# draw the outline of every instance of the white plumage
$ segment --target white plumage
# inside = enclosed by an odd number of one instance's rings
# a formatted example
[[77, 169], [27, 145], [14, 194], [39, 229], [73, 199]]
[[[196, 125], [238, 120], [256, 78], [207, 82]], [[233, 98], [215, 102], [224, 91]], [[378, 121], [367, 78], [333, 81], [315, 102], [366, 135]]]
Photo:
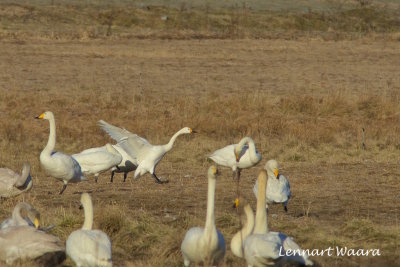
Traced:
[[43, 150], [40, 155], [40, 162], [47, 174], [57, 179], [62, 180], [64, 184], [60, 192], [61, 195], [66, 188], [68, 183], [76, 183], [86, 179], [82, 175], [81, 168], [78, 162], [73, 158], [69, 155], [59, 152], [53, 152], [55, 146], [56, 140], [56, 128], [54, 116], [51, 111], [47, 111], [36, 117], [38, 119], [45, 119], [49, 121], [50, 127], [50, 131], [47, 145]]
[[[289, 200], [291, 196], [290, 184], [286, 177], [279, 173], [278, 164], [276, 160], [270, 160], [265, 164], [265, 169], [267, 172], [268, 176], [266, 192], [266, 205], [271, 204], [282, 203], [285, 211], [287, 212], [287, 205]], [[253, 188], [253, 192], [257, 198], [258, 186], [258, 182], [257, 180]]]
[[82, 229], [72, 232], [66, 242], [66, 251], [68, 256], [74, 261], [77, 266], [89, 266], [87, 267], [102, 266], [107, 267], [112, 265], [112, 261], [111, 242], [108, 236], [103, 232], [99, 230], [92, 230], [93, 220], [93, 208], [91, 199], [88, 193], [83, 193], [81, 197], [81, 202], [84, 208], [85, 218]]
[[24, 192], [28, 191], [32, 188], [33, 184], [32, 178], [30, 174], [30, 163], [24, 163], [22, 170], [21, 175], [7, 168], [0, 168], [0, 197], [6, 198], [18, 195]]
[[249, 137], [245, 137], [237, 144], [232, 144], [225, 147], [217, 150], [211, 154], [208, 158], [209, 158], [219, 165], [231, 168], [233, 172], [233, 177], [237, 176], [239, 178], [241, 169], [249, 168], [255, 166], [262, 158], [261, 154], [256, 150], [254, 141]]
[[185, 127], [173, 135], [168, 144], [162, 145], [152, 145], [145, 139], [124, 129], [111, 125], [101, 119], [98, 123], [100, 127], [110, 135], [110, 137], [117, 141], [118, 143], [134, 161], [133, 164], [137, 166], [134, 176], [135, 179], [143, 175], [148, 172], [151, 174], [157, 183], [163, 183], [168, 181], [162, 181], [155, 175], [155, 167], [167, 152], [171, 150], [176, 139], [180, 135], [193, 133], [192, 129], [188, 127]]
[[[38, 228], [39, 226], [40, 213], [29, 204], [24, 202], [21, 202], [16, 205], [13, 210], [12, 215], [11, 217], [3, 221], [0, 226], [0, 229], [4, 229], [9, 227], [18, 226], [29, 226]], [[25, 210], [27, 216], [26, 217], [22, 217], [21, 212], [23, 210]]]
[[197, 263], [216, 264], [222, 260], [225, 254], [225, 241], [223, 235], [216, 229], [215, 222], [214, 208], [215, 196], [215, 190], [217, 170], [216, 166], [211, 166], [208, 171], [208, 187], [207, 210], [205, 228], [197, 227], [193, 227], [187, 232], [181, 245], [181, 249], [184, 261], [184, 266], [187, 267], [192, 263], [199, 264]]
[[88, 175], [94, 175], [96, 183], [100, 173], [107, 171], [111, 169], [116, 169], [116, 166], [122, 162], [122, 156], [111, 144], [107, 144], [103, 147], [106, 149], [97, 148], [93, 148], [85, 150], [77, 154], [73, 154], [72, 156], [79, 164], [81, 168], [83, 174]]

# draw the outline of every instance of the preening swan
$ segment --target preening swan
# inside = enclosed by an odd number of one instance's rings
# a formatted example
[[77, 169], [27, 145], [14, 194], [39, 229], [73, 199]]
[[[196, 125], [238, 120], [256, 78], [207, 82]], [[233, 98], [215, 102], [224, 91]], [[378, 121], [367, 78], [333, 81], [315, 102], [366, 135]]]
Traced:
[[28, 191], [32, 188], [33, 184], [32, 178], [30, 174], [30, 163], [24, 163], [22, 170], [21, 175], [7, 168], [0, 168], [0, 197], [6, 198], [18, 195], [24, 192]]
[[181, 245], [181, 249], [184, 260], [184, 266], [187, 267], [192, 263], [216, 264], [223, 259], [225, 252], [225, 243], [223, 235], [216, 229], [215, 222], [214, 210], [215, 190], [217, 170], [216, 166], [211, 166], [208, 171], [208, 187], [207, 210], [205, 228], [197, 227], [193, 227], [187, 232]]
[[173, 135], [168, 144], [162, 145], [152, 145], [145, 139], [124, 129], [111, 125], [101, 119], [98, 123], [100, 127], [110, 135], [110, 137], [117, 141], [118, 143], [128, 154], [136, 162], [132, 162], [138, 167], [135, 171], [134, 178], [135, 179], [143, 175], [148, 172], [151, 174], [157, 183], [164, 183], [169, 181], [162, 181], [155, 175], [155, 167], [167, 152], [171, 150], [177, 137], [182, 134], [190, 134], [195, 132], [190, 128], [186, 126]]
[[81, 168], [83, 174], [93, 174], [95, 177], [95, 182], [97, 182], [99, 174], [108, 170], [112, 169], [116, 169], [116, 166], [121, 163], [122, 157], [120, 153], [110, 144], [105, 144], [105, 150], [100, 149], [96, 150], [98, 148], [92, 149], [88, 149], [81, 152], [77, 154], [73, 154], [72, 156], [79, 164]]
[[[39, 228], [40, 213], [29, 204], [24, 202], [21, 203], [18, 203], [14, 208], [11, 217], [3, 221], [1, 225], [0, 224], [0, 229], [4, 229], [9, 227], [18, 226], [29, 226]], [[21, 212], [23, 210], [25, 210], [27, 216], [26, 217], [22, 217]]]
[[208, 158], [209, 158], [219, 165], [231, 168], [233, 172], [233, 177], [237, 176], [238, 180], [240, 177], [240, 170], [242, 169], [249, 168], [256, 165], [262, 158], [261, 154], [256, 150], [254, 141], [249, 137], [245, 137], [237, 144], [232, 144], [218, 150], [212, 153]]
[[43, 150], [40, 155], [40, 162], [47, 174], [55, 178], [63, 181], [63, 186], [59, 194], [63, 193], [67, 186], [67, 183], [71, 182], [74, 183], [79, 182], [86, 179], [82, 175], [81, 168], [78, 162], [73, 158], [69, 155], [59, 152], [53, 152], [55, 146], [56, 140], [56, 128], [54, 116], [51, 111], [47, 111], [36, 117], [38, 119], [45, 119], [49, 121], [50, 127], [50, 131], [47, 145]]
[[82, 228], [71, 233], [66, 242], [66, 251], [68, 256], [74, 261], [77, 266], [86, 266], [90, 267], [99, 266], [112, 266], [112, 261], [111, 242], [109, 237], [103, 232], [99, 230], [92, 230], [93, 220], [93, 209], [91, 197], [87, 193], [83, 193], [81, 197], [81, 203], [83, 207], [85, 215], [84, 223]]
[[[290, 186], [289, 182], [286, 177], [279, 173], [278, 164], [276, 160], [269, 160], [266, 164], [264, 168], [267, 171], [268, 177], [266, 193], [266, 207], [269, 204], [282, 203], [285, 211], [287, 212], [287, 205], [289, 200], [291, 196]], [[257, 180], [253, 188], [253, 192], [257, 198], [258, 186], [258, 182]]]
[[308, 255], [301, 256], [297, 254], [294, 256], [281, 256], [282, 254], [286, 255], [285, 251], [289, 249], [292, 250], [301, 251], [300, 247], [293, 241], [293, 239], [280, 232], [268, 232], [267, 214], [265, 208], [266, 198], [267, 173], [263, 169], [258, 176], [258, 188], [257, 205], [255, 226], [253, 232], [253, 234], [247, 237], [244, 244], [244, 253], [246, 261], [249, 267], [254, 266], [262, 266], [273, 265], [277, 263], [282, 264], [285, 262], [294, 262], [306, 265], [313, 265], [312, 261], [308, 259]]
[[230, 247], [233, 254], [238, 257], [242, 258], [244, 257], [243, 252], [244, 254], [244, 242], [247, 237], [252, 233], [254, 226], [254, 215], [253, 211], [250, 206], [245, 200], [241, 198], [242, 199], [236, 199], [235, 203], [235, 207], [241, 209], [243, 209], [245, 215], [245, 219], [247, 219], [241, 224], [243, 224], [242, 229], [232, 237]]

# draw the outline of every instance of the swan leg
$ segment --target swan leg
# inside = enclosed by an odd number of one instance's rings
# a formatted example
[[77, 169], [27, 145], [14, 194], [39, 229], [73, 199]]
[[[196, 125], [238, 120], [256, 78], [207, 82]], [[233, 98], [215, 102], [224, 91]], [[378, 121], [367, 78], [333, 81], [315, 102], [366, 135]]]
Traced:
[[110, 182], [113, 183], [113, 180], [115, 172], [113, 170], [111, 173], [111, 177]]
[[59, 195], [63, 194], [63, 193], [67, 186], [67, 184], [64, 184], [60, 192], [59, 191]]
[[288, 212], [287, 206], [285, 204], [284, 206], [284, 211], [287, 212]]
[[95, 175], [95, 183], [99, 182], [98, 181], [98, 175]]
[[155, 180], [156, 183], [161, 184], [167, 183], [170, 181], [168, 180], [164, 180], [166, 181], [161, 180], [157, 177], [155, 173], [152, 174], [152, 175]]
[[127, 176], [127, 172], [124, 172], [124, 178], [123, 182], [126, 182]]

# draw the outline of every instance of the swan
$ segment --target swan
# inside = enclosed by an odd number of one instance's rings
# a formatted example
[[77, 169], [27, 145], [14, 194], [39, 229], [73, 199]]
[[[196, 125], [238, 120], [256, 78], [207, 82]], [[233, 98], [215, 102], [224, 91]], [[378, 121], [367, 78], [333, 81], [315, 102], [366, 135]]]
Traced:
[[179, 135], [195, 133], [191, 128], [185, 127], [175, 133], [167, 144], [163, 145], [152, 145], [145, 139], [124, 129], [111, 125], [101, 119], [98, 123], [103, 130], [108, 133], [110, 137], [117, 141], [119, 145], [123, 148], [134, 161], [133, 164], [137, 166], [134, 176], [134, 180], [148, 172], [151, 174], [157, 183], [167, 183], [169, 180], [163, 181], [158, 178], [155, 173], [155, 167], [165, 155], [169, 151], [171, 150], [175, 141]]
[[[111, 168], [111, 177], [110, 181], [112, 184], [115, 173], [124, 173], [124, 182], [126, 181], [127, 175], [130, 172], [136, 170], [137, 166], [132, 162], [136, 162], [136, 160], [129, 156], [129, 155], [118, 143], [114, 145], [111, 146], [123, 157], [121, 161], [116, 168]], [[87, 149], [81, 152], [81, 153], [85, 152], [88, 153], [102, 151], [107, 151], [106, 145], [101, 147], [99, 147]]]
[[230, 247], [233, 254], [238, 257], [243, 258], [244, 248], [243, 249], [245, 239], [252, 233], [254, 226], [254, 214], [252, 209], [250, 205], [242, 199], [237, 198], [235, 201], [235, 207], [238, 208], [242, 208], [244, 212], [246, 220], [243, 224], [242, 229], [232, 237]]
[[[279, 173], [278, 169], [278, 164], [276, 160], [269, 160], [266, 164], [264, 168], [267, 171], [268, 177], [266, 193], [266, 207], [268, 207], [268, 204], [282, 203], [285, 211], [287, 212], [287, 205], [289, 200], [291, 196], [290, 184], [286, 177]], [[253, 192], [257, 198], [258, 186], [258, 182], [257, 180], [253, 188]]]
[[289, 249], [292, 250], [301, 251], [300, 247], [293, 241], [293, 239], [280, 232], [268, 232], [267, 214], [265, 209], [266, 197], [267, 175], [266, 170], [262, 170], [258, 177], [258, 186], [257, 207], [255, 221], [255, 226], [252, 234], [245, 239], [244, 246], [244, 256], [249, 267], [256, 266], [262, 266], [273, 265], [277, 263], [281, 264], [287, 262], [294, 262], [306, 265], [313, 265], [313, 261], [309, 260], [307, 255], [301, 256], [297, 254], [294, 256], [280, 256], [286, 254], [285, 251]]
[[55, 146], [56, 140], [56, 128], [54, 115], [51, 111], [47, 111], [36, 117], [36, 119], [45, 119], [49, 121], [50, 127], [50, 132], [47, 145], [43, 150], [40, 155], [40, 162], [47, 174], [55, 178], [63, 181], [63, 186], [59, 194], [62, 194], [66, 188], [68, 182], [76, 183], [85, 180], [82, 174], [81, 168], [78, 162], [72, 157], [61, 152], [53, 152]]
[[7, 168], [0, 168], [0, 197], [6, 198], [18, 195], [24, 192], [28, 191], [32, 188], [33, 184], [32, 178], [30, 174], [30, 163], [24, 163], [22, 170], [21, 175], [18, 174], [11, 170]]
[[69, 236], [66, 242], [66, 254], [74, 261], [77, 266], [112, 266], [111, 243], [110, 238], [103, 232], [99, 230], [92, 230], [93, 220], [93, 209], [91, 197], [88, 193], [83, 193], [81, 196], [81, 203], [83, 207], [85, 217], [82, 229], [72, 232]]
[[105, 144], [105, 150], [88, 149], [81, 152], [77, 154], [73, 154], [72, 156], [79, 164], [81, 168], [83, 174], [94, 174], [95, 178], [95, 182], [97, 182], [99, 174], [108, 170], [112, 169], [116, 169], [116, 166], [121, 163], [122, 157], [120, 153], [110, 144]]
[[184, 266], [188, 267], [191, 262], [196, 263], [204, 262], [214, 264], [216, 264], [223, 259], [225, 252], [225, 243], [223, 235], [216, 229], [215, 222], [214, 210], [215, 190], [217, 170], [216, 166], [211, 166], [208, 171], [208, 187], [207, 210], [205, 228], [198, 227], [194, 227], [188, 230], [181, 245], [181, 249], [184, 260]]
[[[9, 227], [18, 226], [33, 226], [37, 228], [39, 228], [40, 213], [29, 204], [24, 202], [20, 203], [18, 203], [14, 208], [11, 217], [3, 221], [0, 226], [0, 229], [4, 229]], [[27, 215], [26, 217], [22, 217], [21, 212], [23, 210], [25, 210]]]
[[253, 140], [249, 137], [245, 137], [237, 144], [232, 144], [225, 147], [217, 150], [207, 157], [212, 160], [219, 165], [231, 168], [233, 172], [233, 178], [237, 177], [238, 181], [240, 177], [240, 170], [243, 169], [252, 167], [259, 163], [262, 158], [261, 154], [256, 150], [255, 144]]

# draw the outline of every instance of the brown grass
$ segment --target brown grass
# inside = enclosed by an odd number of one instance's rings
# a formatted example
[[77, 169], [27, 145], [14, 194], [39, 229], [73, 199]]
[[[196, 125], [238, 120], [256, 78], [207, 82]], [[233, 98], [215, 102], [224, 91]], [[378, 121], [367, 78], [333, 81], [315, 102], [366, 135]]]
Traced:
[[[398, 156], [400, 147], [399, 128], [400, 113], [399, 42], [369, 38], [335, 42], [312, 38], [297, 40], [141, 40], [135, 39], [63, 40], [19, 38], [3, 40], [0, 45], [0, 166], [20, 170], [23, 162], [31, 162], [34, 187], [30, 193], [0, 203], [0, 218], [7, 218], [15, 204], [23, 200], [32, 203], [42, 214], [42, 224], [58, 226], [51, 232], [64, 240], [83, 223], [83, 212], [78, 209], [80, 193], [89, 191], [94, 199], [95, 227], [108, 233], [113, 240], [113, 258], [116, 266], [181, 266], [180, 243], [188, 228], [204, 224], [206, 201], [206, 171], [209, 164], [205, 157], [216, 149], [237, 141], [245, 135], [253, 136], [264, 160], [257, 168], [244, 171], [240, 190], [255, 208], [252, 187], [259, 170], [269, 158], [276, 158], [292, 185], [293, 199], [289, 202], [289, 214], [284, 214], [281, 206], [271, 206], [270, 229], [292, 235], [303, 248], [325, 248], [336, 245], [358, 248], [381, 248], [382, 257], [312, 257], [323, 266], [400, 265], [399, 190]], [[100, 118], [145, 137], [153, 144], [166, 143], [175, 131], [188, 125], [199, 131], [197, 135], [180, 137], [172, 150], [157, 167], [158, 175], [171, 181], [166, 185], [156, 185], [148, 174], [134, 182], [130, 178], [125, 184], [118, 174], [113, 184], [108, 183], [109, 174], [102, 174], [97, 185], [92, 181], [69, 186], [62, 196], [57, 195], [62, 185], [44, 173], [39, 164], [39, 155], [47, 140], [48, 122], [34, 120], [34, 116], [51, 109], [57, 119], [57, 150], [71, 153], [112, 142], [95, 124]], [[230, 170], [224, 168], [217, 184], [216, 205], [216, 223], [228, 243], [239, 226], [238, 216], [231, 208], [235, 193]], [[244, 262], [230, 254], [229, 244], [224, 266], [244, 266]], [[24, 6], [15, 16], [25, 16]], [[64, 265], [73, 266], [68, 259]], [[365, 141], [361, 129], [365, 127]]]

